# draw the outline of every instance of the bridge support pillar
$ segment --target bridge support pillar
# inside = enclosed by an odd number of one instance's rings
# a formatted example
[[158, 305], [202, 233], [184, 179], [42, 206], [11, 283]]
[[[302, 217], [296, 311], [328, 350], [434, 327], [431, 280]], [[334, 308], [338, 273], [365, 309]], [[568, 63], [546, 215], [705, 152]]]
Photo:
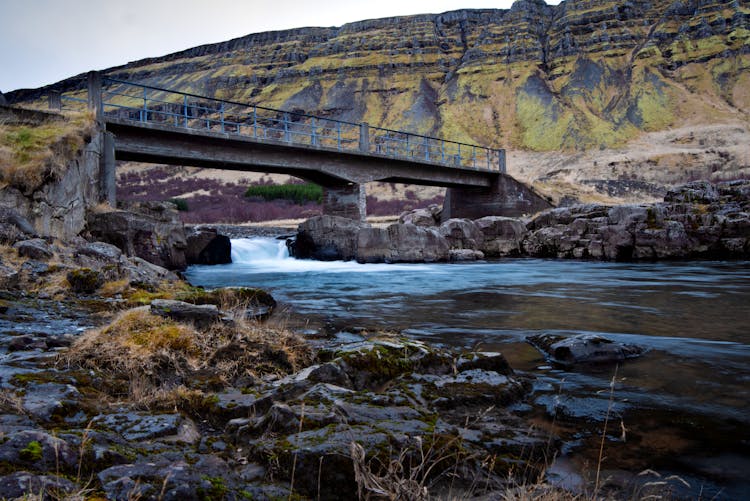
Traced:
[[361, 184], [355, 183], [342, 182], [340, 185], [323, 185], [323, 214], [328, 215], [344, 217], [360, 221], [365, 221], [366, 215], [366, 203], [365, 186]]
[[499, 174], [494, 180], [491, 188], [475, 188], [467, 187], [447, 189], [442, 216], [443, 221], [452, 218], [476, 219], [487, 216], [497, 216], [516, 217], [532, 214], [552, 207], [551, 203], [529, 187], [505, 174]]
[[100, 154], [100, 202], [106, 202], [112, 207], [116, 207], [116, 174], [115, 151], [115, 141], [114, 136], [111, 132], [101, 131], [101, 146], [102, 150]]

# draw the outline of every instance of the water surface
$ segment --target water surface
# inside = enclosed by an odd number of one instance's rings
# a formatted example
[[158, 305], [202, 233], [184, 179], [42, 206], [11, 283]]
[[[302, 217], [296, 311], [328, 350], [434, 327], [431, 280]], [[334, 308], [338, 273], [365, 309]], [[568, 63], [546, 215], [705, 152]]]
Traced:
[[[440, 344], [502, 351], [515, 367], [538, 378], [528, 414], [556, 427], [567, 419], [579, 443], [566, 456], [579, 463], [592, 459], [586, 455], [603, 426], [610, 405], [609, 386], [615, 368], [565, 370], [553, 367], [524, 341], [528, 335], [546, 333], [566, 335], [593, 333], [645, 347], [648, 353], [619, 367], [610, 416], [619, 428], [611, 430], [607, 465], [613, 471], [658, 468], [665, 474], [673, 472], [690, 481], [693, 494], [696, 488], [719, 498], [750, 497], [750, 484], [744, 472], [750, 471], [750, 332], [748, 326], [750, 299], [750, 262], [609, 263], [560, 260], [519, 259], [459, 264], [424, 264], [400, 265], [304, 261], [289, 259], [284, 242], [270, 239], [233, 239], [232, 265], [190, 267], [187, 274], [192, 284], [210, 287], [249, 286], [265, 288], [295, 313], [307, 318], [311, 326], [336, 331], [358, 327], [396, 331]], [[618, 440], [621, 425], [627, 429], [626, 440]]]

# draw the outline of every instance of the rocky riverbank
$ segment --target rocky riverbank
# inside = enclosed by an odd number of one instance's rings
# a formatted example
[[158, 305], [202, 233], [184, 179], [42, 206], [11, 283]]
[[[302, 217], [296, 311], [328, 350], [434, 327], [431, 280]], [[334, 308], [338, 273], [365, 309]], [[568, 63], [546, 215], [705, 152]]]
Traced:
[[[391, 335], [362, 335], [345, 343], [335, 339], [310, 342], [273, 325], [254, 322], [256, 306], [276, 304], [268, 295], [249, 289], [219, 290], [211, 293], [188, 287], [167, 273], [159, 285], [125, 278], [114, 295], [112, 282], [89, 282], [85, 291], [77, 289], [73, 280], [60, 278], [57, 290], [44, 285], [48, 280], [21, 271], [40, 263], [5, 247], [4, 262], [19, 269], [19, 287], [40, 292], [28, 294], [12, 287], [2, 293], [0, 348], [0, 498], [64, 499], [90, 496], [114, 499], [352, 499], [359, 495], [421, 499], [429, 493], [479, 494], [504, 490], [510, 478], [520, 481], [533, 478], [557, 445], [545, 432], [533, 430], [512, 410], [531, 389], [531, 378], [514, 372], [500, 353], [450, 351]], [[125, 264], [107, 244], [88, 244], [111, 252], [101, 268]], [[55, 246], [53, 256], [67, 252]]]
[[424, 262], [461, 261], [501, 257], [543, 257], [610, 260], [699, 259], [746, 259], [750, 257], [750, 181], [734, 181], [723, 183], [694, 182], [668, 192], [663, 202], [653, 204], [612, 206], [590, 204], [552, 209], [541, 213], [530, 219], [487, 217], [476, 220], [452, 219], [440, 223], [440, 209], [436, 206], [407, 213], [401, 216], [399, 223], [385, 228], [376, 228], [350, 220], [325, 216], [313, 218], [300, 225], [296, 239], [289, 244], [292, 254], [298, 257], [325, 260], [356, 260], [360, 262]]

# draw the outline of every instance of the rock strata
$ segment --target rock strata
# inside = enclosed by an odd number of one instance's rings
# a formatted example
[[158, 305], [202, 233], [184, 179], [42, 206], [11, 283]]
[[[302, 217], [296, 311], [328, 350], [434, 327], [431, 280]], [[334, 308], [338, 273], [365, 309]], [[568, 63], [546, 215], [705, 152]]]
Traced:
[[294, 255], [301, 257], [353, 260], [365, 263], [378, 262], [410, 262], [463, 261], [494, 257], [517, 256], [609, 260], [643, 260], [699, 258], [723, 258], [740, 259], [750, 257], [750, 181], [738, 181], [713, 184], [701, 181], [691, 183], [668, 192], [664, 201], [656, 204], [612, 206], [585, 204], [552, 209], [540, 213], [530, 220], [491, 216], [475, 220], [449, 219], [440, 225], [428, 224], [428, 210], [411, 211], [400, 218], [404, 222], [383, 228], [374, 228], [351, 221], [347, 222], [321, 215], [300, 226], [297, 238], [304, 252], [297, 252], [297, 244], [290, 244]]
[[137, 256], [153, 264], [169, 269], [183, 269], [187, 264], [185, 250], [187, 245], [184, 229], [176, 210], [172, 204], [150, 202], [131, 205], [127, 210], [116, 210], [90, 213], [87, 218], [87, 230], [93, 240], [109, 243], [118, 247], [128, 256]]

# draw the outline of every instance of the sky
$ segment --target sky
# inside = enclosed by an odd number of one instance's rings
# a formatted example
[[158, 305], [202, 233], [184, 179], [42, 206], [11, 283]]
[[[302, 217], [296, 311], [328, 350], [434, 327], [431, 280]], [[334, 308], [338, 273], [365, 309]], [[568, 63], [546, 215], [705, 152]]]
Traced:
[[[510, 8], [513, 0], [185, 0], [0, 0], [0, 91], [5, 92], [21, 88], [36, 88], [85, 72], [120, 65], [143, 58], [160, 56], [203, 44], [223, 41], [253, 33], [311, 26], [339, 26], [346, 23], [368, 19], [425, 13], [437, 13], [466, 8]], [[546, 0], [551, 5], [560, 1]]]

